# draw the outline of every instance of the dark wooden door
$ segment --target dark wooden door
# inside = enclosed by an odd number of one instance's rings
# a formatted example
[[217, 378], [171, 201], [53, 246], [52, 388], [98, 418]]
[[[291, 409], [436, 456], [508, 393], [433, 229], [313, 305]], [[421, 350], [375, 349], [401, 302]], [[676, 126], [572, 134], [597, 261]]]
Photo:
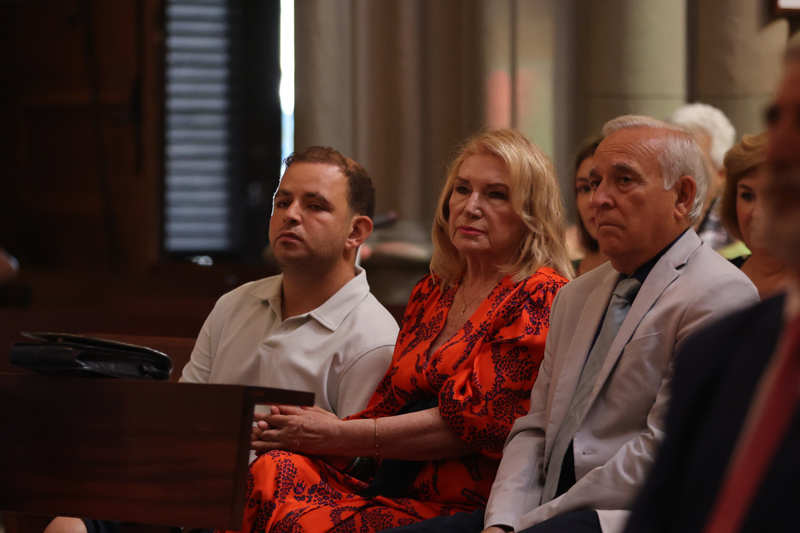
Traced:
[[163, 8], [161, 0], [0, 0], [0, 145], [4, 155], [0, 191], [0, 244], [23, 260], [23, 264], [47, 267], [74, 267], [95, 270], [129, 270], [153, 264], [158, 256], [161, 223], [160, 204], [162, 33]]

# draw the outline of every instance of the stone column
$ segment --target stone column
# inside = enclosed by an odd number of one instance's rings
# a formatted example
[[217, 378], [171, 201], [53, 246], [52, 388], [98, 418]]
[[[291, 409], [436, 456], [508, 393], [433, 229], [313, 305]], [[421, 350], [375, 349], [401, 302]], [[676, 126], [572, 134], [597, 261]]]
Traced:
[[583, 0], [576, 3], [579, 30], [576, 63], [578, 69], [577, 106], [579, 110], [576, 144], [580, 139], [597, 133], [605, 121], [622, 114], [634, 113], [663, 118], [685, 102], [687, 82], [686, 67], [686, 0], [612, 0], [602, 1]]
[[377, 190], [377, 203], [380, 210], [393, 210], [397, 212], [403, 234], [416, 241], [425, 239], [425, 231], [416, 225], [422, 218], [420, 192], [423, 187], [421, 172], [421, 138], [419, 128], [423, 112], [423, 96], [421, 90], [421, 4], [417, 1], [386, 1], [356, 0], [354, 33], [355, 89], [354, 124], [355, 154], [373, 176]]
[[329, 145], [348, 155], [352, 155], [354, 150], [353, 125], [354, 90], [353, 79], [353, 11], [352, 0], [295, 0], [295, 61], [296, 65], [295, 130], [295, 147], [300, 150], [310, 145]]
[[509, 127], [517, 128], [552, 158], [567, 198], [572, 188], [570, 173], [574, 116], [574, 74], [573, 43], [575, 36], [575, 0], [478, 0], [477, 13], [479, 17], [479, 48], [477, 57], [479, 82], [475, 87], [481, 91], [472, 96], [484, 125], [492, 128]]
[[515, 4], [514, 0], [482, 0], [478, 2], [479, 16], [479, 33], [481, 41], [480, 52], [477, 62], [479, 70], [480, 110], [484, 125], [491, 128], [512, 127], [515, 123], [514, 111], [516, 107], [515, 94], [513, 90], [516, 73], [515, 59], [516, 51], [515, 44], [516, 28], [514, 21]]
[[783, 18], [767, 24], [769, 3], [756, 0], [696, 0], [689, 5], [692, 23], [692, 40], [695, 50], [689, 100], [707, 103], [719, 108], [727, 115], [737, 129], [737, 138], [746, 133], [756, 133], [764, 129], [763, 112], [779, 80], [781, 71], [781, 58], [788, 34], [788, 22]]

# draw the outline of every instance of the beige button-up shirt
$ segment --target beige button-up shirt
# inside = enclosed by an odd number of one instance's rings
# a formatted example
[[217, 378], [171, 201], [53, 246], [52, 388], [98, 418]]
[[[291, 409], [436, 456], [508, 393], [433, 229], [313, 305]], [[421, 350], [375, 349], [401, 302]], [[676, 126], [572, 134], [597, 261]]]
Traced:
[[283, 320], [281, 314], [281, 274], [245, 284], [220, 297], [201, 329], [189, 361], [182, 371], [181, 382], [236, 384], [286, 388], [315, 392], [315, 404], [342, 417], [355, 413], [363, 409], [386, 371], [390, 362], [398, 332], [397, 322], [370, 292], [365, 272], [359, 268], [356, 276], [320, 306], [310, 312]]

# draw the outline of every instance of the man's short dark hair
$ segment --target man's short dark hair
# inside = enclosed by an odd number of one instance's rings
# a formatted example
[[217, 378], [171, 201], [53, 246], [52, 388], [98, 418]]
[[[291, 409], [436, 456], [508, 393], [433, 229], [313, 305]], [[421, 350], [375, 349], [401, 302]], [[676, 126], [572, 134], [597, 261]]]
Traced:
[[348, 204], [357, 215], [365, 215], [372, 219], [374, 215], [375, 191], [372, 181], [366, 170], [354, 160], [345, 156], [331, 147], [312, 146], [300, 152], [295, 152], [285, 159], [286, 168], [297, 162], [329, 164], [338, 167], [347, 178], [348, 184]]

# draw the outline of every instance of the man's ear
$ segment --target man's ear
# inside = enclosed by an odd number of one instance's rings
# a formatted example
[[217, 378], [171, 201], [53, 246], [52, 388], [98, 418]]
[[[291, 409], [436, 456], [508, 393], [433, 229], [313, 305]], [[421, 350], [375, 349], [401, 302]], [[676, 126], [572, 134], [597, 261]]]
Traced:
[[373, 222], [369, 217], [362, 215], [355, 215], [351, 222], [351, 230], [346, 243], [348, 247], [354, 249], [361, 245], [369, 236], [373, 230]]
[[694, 178], [688, 175], [684, 175], [678, 179], [673, 188], [676, 193], [675, 202], [675, 210], [676, 214], [683, 218], [688, 216], [691, 211], [694, 204], [697, 188]]

